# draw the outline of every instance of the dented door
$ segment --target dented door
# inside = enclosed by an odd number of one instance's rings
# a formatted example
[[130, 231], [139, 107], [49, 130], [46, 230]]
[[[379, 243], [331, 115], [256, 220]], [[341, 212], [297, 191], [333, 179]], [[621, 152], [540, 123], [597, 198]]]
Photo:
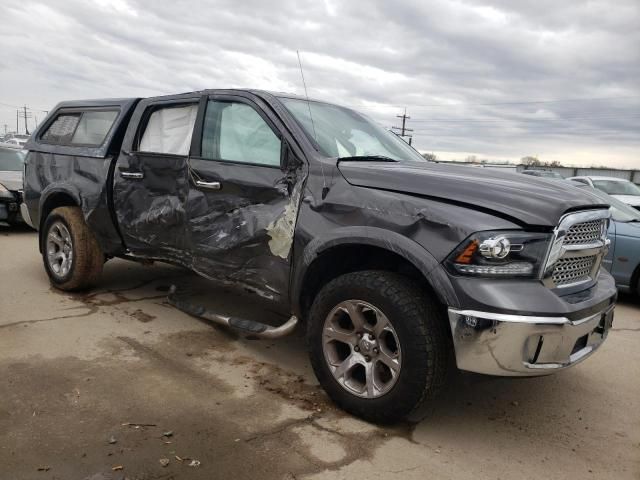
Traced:
[[118, 158], [114, 174], [114, 205], [119, 227], [126, 246], [130, 253], [143, 257], [164, 259], [190, 266], [186, 205], [189, 188], [188, 156], [198, 109], [199, 96], [191, 98], [181, 98], [166, 100], [147, 100], [140, 103], [131, 124], [138, 121], [140, 126], [135, 136], [126, 147]]
[[293, 233], [300, 195], [296, 183], [296, 176], [289, 173], [282, 159], [283, 147], [282, 137], [275, 126], [258, 106], [245, 98], [226, 95], [203, 99], [199, 125], [201, 132], [194, 142], [190, 164], [191, 180], [187, 206], [192, 268], [204, 276], [249, 288], [259, 294], [275, 300], [286, 298]]

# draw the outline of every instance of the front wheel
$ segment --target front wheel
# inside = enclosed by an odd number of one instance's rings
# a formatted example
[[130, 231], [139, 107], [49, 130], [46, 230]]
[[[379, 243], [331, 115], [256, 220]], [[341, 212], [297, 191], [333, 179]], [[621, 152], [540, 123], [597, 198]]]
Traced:
[[53, 210], [45, 221], [42, 232], [42, 245], [44, 266], [52, 284], [57, 288], [68, 291], [80, 290], [90, 288], [97, 283], [102, 272], [104, 256], [93, 234], [85, 222], [79, 207], [60, 207]]
[[450, 343], [446, 330], [446, 322], [436, 302], [407, 278], [387, 271], [363, 271], [342, 275], [325, 285], [315, 299], [310, 311], [307, 336], [312, 366], [321, 385], [332, 399], [343, 409], [367, 420], [379, 423], [391, 423], [405, 418], [434, 396], [444, 382], [449, 360], [448, 348]]

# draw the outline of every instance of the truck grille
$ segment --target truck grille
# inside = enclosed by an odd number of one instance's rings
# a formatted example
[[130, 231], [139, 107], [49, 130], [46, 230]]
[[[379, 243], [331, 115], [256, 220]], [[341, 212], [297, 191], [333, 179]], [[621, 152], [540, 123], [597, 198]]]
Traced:
[[563, 244], [566, 245], [581, 245], [594, 244], [601, 240], [603, 232], [603, 226], [606, 221], [607, 220], [600, 219], [581, 223], [571, 226], [565, 236]]
[[571, 286], [583, 284], [596, 279], [599, 273], [602, 259], [606, 252], [608, 241], [606, 236], [609, 216], [608, 210], [593, 210], [569, 214], [564, 217], [556, 229], [553, 244], [548, 258], [543, 281], [550, 288], [565, 288]]
[[596, 254], [591, 256], [572, 258], [562, 258], [555, 264], [552, 276], [554, 284], [558, 287], [588, 280], [592, 271], [597, 258]]

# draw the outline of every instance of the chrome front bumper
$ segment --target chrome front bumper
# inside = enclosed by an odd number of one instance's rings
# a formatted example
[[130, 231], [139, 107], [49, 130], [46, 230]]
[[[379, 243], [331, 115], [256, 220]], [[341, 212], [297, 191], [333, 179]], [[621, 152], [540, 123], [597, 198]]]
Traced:
[[578, 320], [570, 320], [565, 317], [543, 317], [512, 315], [463, 310], [449, 309], [448, 313], [453, 336], [457, 365], [459, 369], [491, 375], [510, 376], [533, 376], [549, 374], [577, 363], [589, 356], [603, 343], [612, 324], [614, 305], [609, 305], [606, 309]]

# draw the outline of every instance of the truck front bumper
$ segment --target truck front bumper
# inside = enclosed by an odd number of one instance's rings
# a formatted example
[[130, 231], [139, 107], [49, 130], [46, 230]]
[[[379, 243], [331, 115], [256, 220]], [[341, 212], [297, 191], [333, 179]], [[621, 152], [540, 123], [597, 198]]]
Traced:
[[613, 322], [614, 305], [609, 305], [602, 310], [579, 319], [571, 320], [565, 317], [545, 317], [492, 313], [470, 310], [460, 310], [449, 308], [448, 313], [452, 331], [458, 369], [491, 375], [508, 376], [535, 376], [549, 374], [576, 364], [591, 355], [603, 342]]

